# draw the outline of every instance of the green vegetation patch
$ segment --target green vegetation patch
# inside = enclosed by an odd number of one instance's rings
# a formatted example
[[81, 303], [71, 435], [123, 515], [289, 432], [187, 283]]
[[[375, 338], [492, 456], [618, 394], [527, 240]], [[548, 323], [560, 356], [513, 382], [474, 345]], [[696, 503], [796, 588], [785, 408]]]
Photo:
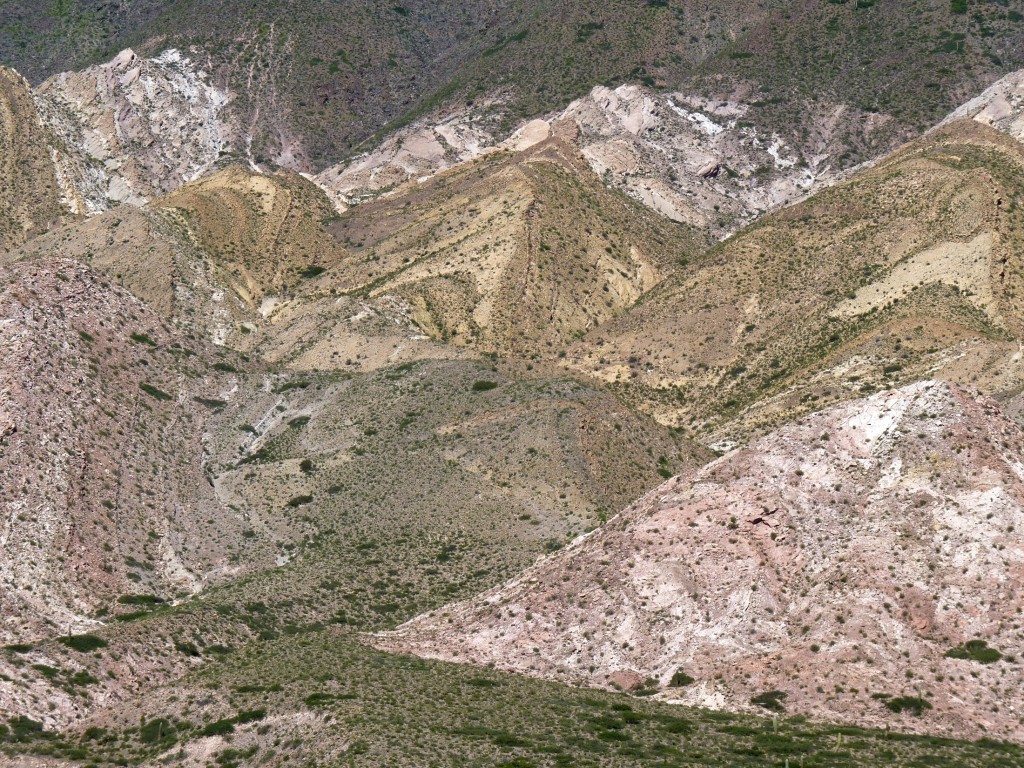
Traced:
[[123, 605], [146, 606], [152, 606], [164, 603], [164, 599], [158, 596], [149, 594], [128, 594], [118, 597], [117, 602]]
[[968, 660], [983, 664], [995, 663], [1003, 658], [1002, 654], [994, 648], [988, 646], [986, 640], [974, 639], [948, 650], [944, 655], [949, 658]]
[[144, 382], [139, 384], [139, 388], [144, 392], [154, 398], [161, 401], [168, 401], [173, 400], [173, 396], [154, 386]]
[[107, 641], [98, 636], [90, 634], [74, 635], [64, 636], [57, 638], [59, 642], [72, 649], [79, 652], [92, 652], [105, 647], [108, 645]]
[[886, 708], [895, 713], [909, 712], [915, 716], [919, 717], [927, 710], [931, 710], [933, 707], [931, 703], [925, 699], [919, 696], [901, 696], [888, 699], [884, 704]]
[[782, 712], [786, 710], [783, 702], [787, 697], [787, 693], [777, 690], [772, 690], [757, 695], [751, 698], [751, 703], [771, 711]]
[[682, 687], [690, 685], [695, 681], [693, 677], [688, 674], [684, 671], [680, 669], [674, 673], [670, 681], [670, 685], [673, 687]]
[[193, 398], [193, 400], [203, 406], [215, 411], [220, 410], [227, 406], [228, 402], [224, 400], [210, 398], [206, 398], [197, 396]]

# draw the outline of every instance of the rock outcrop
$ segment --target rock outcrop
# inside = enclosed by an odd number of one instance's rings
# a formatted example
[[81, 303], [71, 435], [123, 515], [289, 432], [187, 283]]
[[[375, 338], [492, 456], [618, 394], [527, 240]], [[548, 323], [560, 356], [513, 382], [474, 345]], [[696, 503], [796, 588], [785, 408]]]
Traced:
[[1002, 131], [1019, 140], [1024, 140], [1024, 69], [1009, 74], [1000, 79], [976, 97], [970, 100], [955, 110], [939, 124], [940, 127], [961, 118], [969, 118]]
[[497, 139], [495, 122], [487, 116], [500, 108], [500, 102], [463, 108], [435, 123], [425, 119], [391, 136], [379, 148], [321, 172], [314, 180], [333, 197], [340, 210], [412, 180], [421, 181], [452, 166], [498, 150], [521, 152], [554, 135], [575, 144], [596, 174], [650, 208], [671, 219], [705, 229], [712, 238], [721, 238], [767, 211], [774, 210], [840, 178], [827, 151], [818, 152], [810, 146], [797, 148], [745, 121], [752, 106], [738, 101], [713, 101], [676, 93], [668, 95], [637, 85], [623, 85], [613, 89], [601, 85], [559, 112], [525, 122], [504, 141]]
[[564, 364], [608, 382], [664, 423], [696, 430], [720, 447], [730, 447], [829, 403], [924, 378], [938, 377], [975, 386], [990, 394], [1019, 391], [1022, 371], [1017, 341], [1024, 327], [1024, 307], [1018, 299], [1024, 267], [1019, 260], [1022, 216], [1013, 201], [1024, 187], [1024, 145], [976, 121], [958, 120], [908, 145], [847, 181], [821, 191], [801, 203], [773, 213], [704, 256], [676, 269], [631, 311], [593, 331], [568, 349]]
[[151, 198], [170, 191], [208, 171], [222, 155], [231, 152], [235, 133], [224, 112], [230, 95], [208, 83], [208, 77], [178, 50], [170, 49], [153, 58], [142, 58], [128, 48], [109, 62], [78, 72], [68, 72], [51, 77], [37, 89], [37, 101], [45, 122], [75, 153], [57, 160], [65, 184], [77, 189], [84, 203], [79, 213], [95, 213], [121, 201], [139, 205]]

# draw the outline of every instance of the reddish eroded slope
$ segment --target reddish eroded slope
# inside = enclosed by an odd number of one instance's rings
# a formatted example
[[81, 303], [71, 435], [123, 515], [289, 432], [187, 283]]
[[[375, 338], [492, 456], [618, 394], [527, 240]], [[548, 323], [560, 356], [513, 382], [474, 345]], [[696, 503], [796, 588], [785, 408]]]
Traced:
[[[1024, 678], [1020, 661], [1012, 658], [1021, 646], [1024, 585], [1024, 472], [1021, 429], [1001, 415], [993, 401], [967, 393], [949, 384], [930, 381], [892, 390], [808, 416], [646, 495], [604, 527], [539, 563], [516, 580], [468, 601], [423, 616], [374, 640], [381, 647], [433, 657], [472, 662], [587, 685], [658, 688], [665, 697], [707, 706], [756, 710], [751, 698], [774, 689], [786, 693], [785, 708], [816, 718], [974, 737], [984, 733], [1019, 739], [1024, 735]], [[1005, 656], [990, 664], [945, 657], [948, 650], [980, 638]], [[919, 718], [891, 711], [884, 703], [903, 696], [923, 699], [928, 704]], [[673, 686], [672, 677], [679, 669], [695, 680], [688, 686]]]
[[0, 643], [26, 642], [71, 631], [85, 631], [106, 613], [127, 610], [116, 599], [125, 594], [154, 594], [166, 598], [193, 592], [228, 566], [228, 546], [239, 538], [241, 524], [218, 503], [201, 467], [203, 430], [208, 414], [230, 395], [234, 377], [223, 369], [231, 366], [173, 328], [128, 293], [78, 262], [43, 258], [0, 269], [0, 478], [0, 614]]

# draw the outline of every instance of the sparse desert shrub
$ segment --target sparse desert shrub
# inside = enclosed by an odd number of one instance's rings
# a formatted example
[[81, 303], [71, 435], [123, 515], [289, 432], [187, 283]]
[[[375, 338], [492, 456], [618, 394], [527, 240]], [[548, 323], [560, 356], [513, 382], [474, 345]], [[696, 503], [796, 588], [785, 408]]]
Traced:
[[236, 715], [234, 719], [236, 723], [243, 724], [259, 721], [266, 717], [266, 710], [262, 709], [254, 709], [241, 711]]
[[477, 392], [481, 392], [494, 389], [498, 386], [497, 382], [482, 380], [477, 380], [472, 386], [472, 391]]
[[131, 339], [136, 342], [145, 344], [151, 346], [156, 346], [156, 342], [150, 337], [143, 333], [137, 332], [131, 334]]
[[175, 642], [174, 646], [177, 651], [188, 656], [195, 657], [199, 657], [202, 655], [196, 644], [189, 642]]
[[9, 720], [7, 725], [4, 729], [5, 733], [0, 731], [0, 741], [26, 742], [43, 735], [43, 724], [25, 716], [18, 716]]
[[219, 410], [223, 408], [228, 404], [227, 401], [196, 396], [192, 399], [198, 403], [213, 410]]
[[161, 744], [168, 745], [174, 743], [177, 739], [176, 730], [171, 722], [163, 718], [158, 718], [149, 721], [143, 724], [140, 729], [140, 742], [148, 744]]
[[95, 635], [87, 634], [71, 635], [58, 638], [58, 641], [72, 649], [79, 652], [91, 652], [107, 646], [107, 641], [102, 638]]
[[691, 722], [683, 718], [669, 715], [662, 715], [657, 717], [663, 728], [667, 733], [683, 735], [693, 732], [693, 726]]
[[679, 669], [673, 675], [670, 681], [670, 685], [673, 687], [681, 687], [689, 685], [694, 682], [694, 678], [687, 674], [683, 670]]
[[129, 594], [118, 597], [117, 602], [124, 605], [156, 605], [164, 602], [163, 598], [154, 595], [146, 594]]
[[142, 391], [158, 400], [165, 401], [169, 401], [174, 398], [169, 394], [152, 385], [143, 382], [139, 384], [139, 387]]
[[139, 610], [117, 615], [113, 619], [120, 622], [128, 622], [133, 621], [150, 616], [152, 611], [146, 610]]
[[659, 691], [658, 682], [655, 678], [647, 678], [640, 687], [632, 691], [634, 696], [643, 697], [654, 695]]
[[788, 694], [782, 691], [776, 690], [772, 690], [757, 695], [751, 698], [751, 703], [771, 711], [781, 712], [785, 711], [785, 707], [782, 702], [786, 699]]
[[1002, 654], [994, 648], [988, 646], [985, 640], [975, 639], [950, 649], [944, 655], [949, 658], [968, 660], [983, 664], [989, 664], [994, 663], [1003, 658]]
[[914, 716], [920, 717], [924, 711], [932, 709], [932, 704], [922, 697], [916, 696], [902, 696], [889, 699], [885, 703], [886, 708], [893, 712], [898, 714], [907, 711], [911, 712]]
[[200, 732], [200, 736], [212, 736], [229, 734], [234, 732], [235, 721], [231, 718], [227, 718], [208, 723]]
[[336, 701], [351, 700], [358, 698], [355, 694], [349, 693], [334, 694], [322, 692], [317, 692], [305, 697], [304, 701], [308, 707], [314, 708], [326, 706]]

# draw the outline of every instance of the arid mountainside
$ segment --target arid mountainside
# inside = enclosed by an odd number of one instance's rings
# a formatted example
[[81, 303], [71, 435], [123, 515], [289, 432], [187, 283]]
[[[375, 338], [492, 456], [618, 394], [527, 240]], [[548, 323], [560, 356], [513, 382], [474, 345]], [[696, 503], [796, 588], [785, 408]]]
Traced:
[[516, 154], [495, 153], [384, 198], [349, 209], [329, 228], [353, 254], [341, 268], [317, 279], [323, 283], [363, 292], [371, 299], [397, 295], [412, 307], [412, 318], [429, 337], [511, 356], [552, 356], [568, 341], [624, 312], [674, 268], [677, 261], [698, 249], [701, 238], [691, 229], [668, 222], [623, 195], [607, 190], [574, 148], [553, 137]]
[[20, 75], [12, 70], [0, 67], [0, 253], [18, 245], [58, 223], [64, 211], [61, 201], [61, 191], [52, 165], [46, 132], [43, 127], [28, 84]]
[[335, 213], [321, 191], [300, 176], [287, 170], [264, 175], [235, 164], [189, 184], [142, 207], [125, 205], [34, 240], [7, 256], [8, 261], [58, 254], [78, 258], [107, 273], [165, 317], [202, 332], [217, 343], [248, 350], [259, 336], [251, 335], [263, 320], [263, 313], [305, 281], [304, 274], [338, 263], [347, 253], [325, 229], [325, 221]]
[[576, 337], [626, 311], [688, 256], [698, 251], [702, 240], [692, 229], [668, 221], [602, 184], [575, 149], [555, 138], [521, 152], [492, 154], [376, 201], [366, 202], [338, 216], [323, 193], [300, 175], [284, 171], [267, 175], [234, 166], [184, 186], [140, 209], [123, 207], [30, 242], [8, 260], [58, 253], [81, 258], [111, 274], [161, 312], [192, 325], [216, 341], [295, 368], [365, 370], [424, 357], [459, 357], [467, 347], [500, 354], [552, 358]]
[[491, 3], [201, 0], [12, 0], [0, 15], [0, 63], [23, 64], [36, 86], [0, 66], [0, 671], [0, 765], [34, 768], [361, 766], [517, 768], [1018, 767], [1023, 749], [1024, 527], [1024, 76], [1024, 6], [944, 0], [685, 3], [681, 0], [499, 0]]
[[839, 168], [838, 153], [829, 144], [828, 132], [835, 127], [815, 125], [816, 135], [807, 137], [805, 146], [789, 147], [779, 136], [757, 130], [755, 106], [737, 101], [697, 97], [682, 93], [662, 94], [646, 88], [625, 85], [614, 89], [596, 86], [587, 97], [574, 102], [556, 118], [577, 125], [581, 150], [594, 171], [648, 206], [671, 219], [702, 228], [717, 240], [763, 213], [807, 195], [815, 185], [828, 182]]
[[142, 58], [128, 48], [106, 63], [55, 75], [36, 88], [36, 99], [46, 125], [79, 155], [63, 162], [61, 170], [85, 201], [84, 213], [94, 213], [123, 202], [141, 204], [207, 172], [223, 154], [236, 150], [236, 134], [224, 110], [230, 95], [210, 85], [208, 75], [178, 51], [170, 48], [151, 58]]
[[955, 110], [939, 124], [939, 128], [951, 122], [964, 118], [969, 118], [1007, 133], [1018, 140], [1024, 140], [1024, 69], [1006, 75], [984, 91]]
[[766, 218], [698, 258], [658, 286], [635, 310], [594, 331], [567, 351], [566, 365], [601, 379], [664, 422], [687, 427], [729, 446], [755, 432], [831, 402], [937, 373], [955, 381], [974, 383], [988, 393], [1015, 392], [1020, 386], [1018, 346], [1022, 320], [1019, 245], [1022, 241], [1021, 195], [1024, 188], [1024, 148], [1019, 142], [977, 122], [961, 119], [909, 145], [847, 181]]
[[14, 70], [0, 69], [0, 139], [3, 149], [0, 172], [1, 251], [9, 250], [72, 216], [97, 214], [124, 202], [140, 205], [210, 171], [221, 157], [232, 151], [235, 133], [222, 114], [229, 95], [210, 86], [204, 73], [195, 69], [191, 61], [172, 48], [153, 59], [142, 59], [128, 49], [109, 62], [80, 72], [67, 72], [53, 77], [34, 90]]
[[[363, 629], [390, 626], [455, 596], [465, 597], [510, 577], [539, 556], [595, 525], [664, 476], [705, 462], [710, 452], [631, 412], [598, 389], [561, 379], [510, 380], [478, 360], [410, 362], [372, 373], [276, 373], [215, 345], [188, 314], [195, 296], [215, 283], [188, 283], [208, 268], [241, 296], [246, 274], [254, 285], [274, 287], [293, 268], [288, 243], [314, 244], [303, 228], [308, 220], [328, 245], [335, 242], [314, 217], [298, 216], [288, 202], [305, 189], [329, 206], [316, 188], [292, 174], [267, 177], [230, 169], [177, 192], [174, 206], [124, 207], [32, 241], [4, 271], [5, 363], [0, 385], [6, 486], [0, 570], [5, 579], [4, 601], [7, 654], [0, 653], [0, 709], [59, 728], [180, 676], [201, 661], [286, 626], [319, 626], [332, 621]], [[110, 273], [105, 278], [77, 261], [48, 254], [75, 253]], [[160, 315], [114, 284], [119, 279], [149, 299]], [[80, 652], [78, 641], [111, 649], [96, 656]], [[280, 261], [245, 261], [276, 247]], [[178, 217], [195, 225], [168, 236]], [[174, 250], [194, 238], [194, 251]], [[316, 252], [299, 249], [299, 264]], [[59, 640], [84, 634], [100, 640]]]
[[315, 179], [341, 208], [391, 190], [406, 181], [423, 178], [488, 153], [502, 150], [521, 151], [554, 135], [574, 145], [606, 184], [613, 185], [667, 218], [701, 229], [710, 238], [719, 239], [768, 211], [784, 206], [839, 178], [841, 148], [833, 144], [836, 128], [850, 117], [842, 112], [828, 116], [815, 115], [802, 144], [791, 148], [776, 135], [757, 130], [757, 105], [676, 93], [667, 94], [637, 85], [622, 85], [614, 89], [598, 85], [586, 96], [545, 118], [527, 121], [503, 141], [495, 137], [493, 123], [486, 116], [501, 105], [492, 101], [457, 110], [435, 123], [425, 119], [395, 133], [372, 151], [319, 173]]
[[240, 606], [258, 600], [267, 606], [259, 620], [267, 624], [324, 622], [340, 615], [355, 626], [393, 624], [397, 615], [410, 616], [454, 592], [469, 595], [481, 581], [496, 583], [610, 515], [616, 500], [624, 501], [657, 484], [665, 474], [704, 463], [709, 452], [628, 411], [607, 394], [570, 380], [543, 378], [527, 381], [511, 380], [478, 361], [433, 360], [407, 363], [364, 374], [297, 372], [253, 383], [236, 402], [224, 407], [210, 429], [208, 468], [219, 497], [242, 514], [248, 527], [242, 560], [260, 560], [259, 552], [271, 549], [282, 567], [224, 589], [216, 600]]
[[826, 719], [973, 736], [1021, 737], [1021, 598], [1024, 552], [1018, 532], [1024, 523], [1024, 468], [1019, 461], [1024, 435], [990, 400], [940, 382], [921, 382], [813, 414], [647, 494], [607, 525], [539, 563], [518, 578], [471, 601], [446, 607], [375, 638], [379, 647], [593, 685], [656, 689], [667, 698], [708, 706], [756, 710], [757, 705]]
[[[230, 390], [177, 399], [178, 428], [200, 420], [189, 442], [177, 446], [179, 476], [164, 468], [162, 455], [128, 453], [141, 467], [160, 466], [159, 490], [152, 497], [145, 478], [117, 493], [95, 482], [99, 524], [108, 526], [73, 551], [114, 569], [107, 584], [89, 584], [88, 614], [73, 617], [72, 630], [98, 639], [108, 651], [93, 656], [59, 641], [71, 619], [64, 614], [50, 631], [14, 633], [15, 645], [0, 653], [0, 668], [12, 679], [0, 687], [0, 708], [56, 726], [79, 724], [94, 711], [131, 699], [239, 646], [276, 636], [279, 627], [317, 631], [332, 623], [362, 629], [385, 628], [454, 597], [466, 597], [513, 576], [537, 557], [602, 522], [614, 508], [656, 484], [663, 475], [701, 465], [710, 453], [623, 408], [611, 396], [568, 380], [511, 381], [478, 362], [426, 361], [362, 375], [297, 375], [234, 371], [224, 361], [213, 369], [233, 382]], [[5, 566], [36, 586], [20, 591], [53, 601], [27, 540], [35, 529], [27, 513], [6, 551]], [[71, 502], [46, 513], [60, 545], [94, 520]], [[27, 419], [18, 434], [45, 445], [52, 437]], [[139, 510], [129, 521], [104, 503], [109, 497], [119, 500], [119, 511], [138, 498]], [[172, 544], [183, 562], [177, 573], [168, 571], [166, 557]], [[203, 572], [194, 561], [217, 551], [216, 567]], [[164, 392], [177, 392], [183, 384], [155, 379]], [[88, 476], [67, 485], [90, 489]], [[114, 401], [111, 411], [121, 415], [126, 405]], [[143, 342], [141, 348], [155, 358], [154, 348]], [[203, 594], [181, 600], [200, 586]], [[126, 382], [109, 382], [131, 392]]]
[[0, 463], [5, 481], [2, 488], [3, 523], [0, 553], [5, 642], [21, 642], [93, 626], [119, 596], [140, 591], [168, 596], [192, 594], [222, 570], [242, 527], [216, 498], [201, 468], [203, 431], [210, 405], [232, 388], [231, 378], [215, 366], [232, 367], [204, 352], [128, 294], [76, 261], [47, 259], [21, 263], [3, 269], [0, 387]]

